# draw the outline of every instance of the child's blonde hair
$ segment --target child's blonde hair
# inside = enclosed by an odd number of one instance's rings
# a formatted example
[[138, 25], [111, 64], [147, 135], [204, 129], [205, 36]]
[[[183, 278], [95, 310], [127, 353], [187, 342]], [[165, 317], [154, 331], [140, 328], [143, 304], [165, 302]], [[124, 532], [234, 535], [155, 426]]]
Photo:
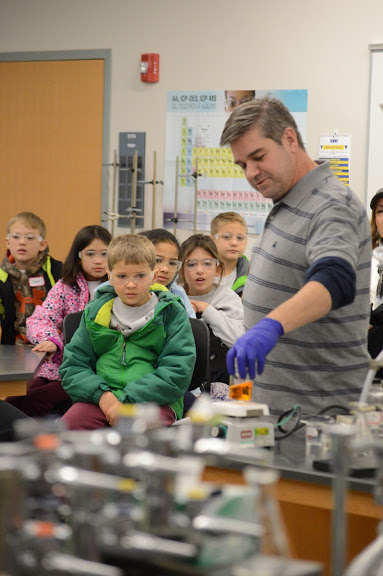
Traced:
[[186, 240], [182, 243], [181, 247], [182, 257], [182, 263], [181, 268], [179, 274], [181, 282], [185, 287], [185, 291], [188, 292], [187, 288], [187, 284], [184, 272], [185, 263], [189, 255], [194, 249], [199, 248], [203, 249], [211, 255], [211, 257], [219, 262], [221, 269], [220, 277], [219, 282], [221, 281], [223, 275], [224, 269], [224, 264], [219, 255], [215, 244], [211, 237], [207, 235], [200, 234], [196, 234], [191, 236]]
[[228, 223], [237, 222], [243, 226], [247, 234], [248, 231], [246, 222], [242, 216], [235, 212], [230, 211], [224, 212], [219, 214], [213, 218], [210, 225], [211, 231], [211, 235], [213, 236], [218, 233], [220, 229], [223, 225]]
[[133, 264], [137, 265], [145, 263], [148, 263], [151, 270], [154, 270], [156, 261], [156, 255], [155, 248], [151, 241], [144, 236], [136, 234], [126, 234], [115, 237], [108, 246], [107, 255], [108, 253], [108, 266], [109, 270], [112, 270], [116, 263], [122, 261], [126, 264]]
[[44, 240], [46, 235], [46, 228], [44, 223], [42, 219], [33, 213], [26, 211], [19, 213], [15, 216], [10, 219], [7, 226], [7, 234], [9, 234], [12, 226], [17, 222], [22, 222], [31, 228], [35, 229], [39, 231], [39, 234]]

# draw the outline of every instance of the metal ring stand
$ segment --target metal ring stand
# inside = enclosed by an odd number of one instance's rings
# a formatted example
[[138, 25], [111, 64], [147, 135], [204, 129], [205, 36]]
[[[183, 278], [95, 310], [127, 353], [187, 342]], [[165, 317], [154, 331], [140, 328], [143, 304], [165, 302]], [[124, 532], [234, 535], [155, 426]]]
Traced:
[[[112, 236], [114, 236], [115, 230], [115, 221], [121, 218], [126, 218], [130, 219], [130, 230], [132, 234], [136, 232], [136, 220], [145, 218], [143, 214], [137, 214], [142, 211], [142, 210], [136, 206], [137, 196], [137, 184], [153, 186], [152, 193], [152, 228], [155, 227], [156, 193], [156, 185], [164, 182], [156, 179], [157, 167], [157, 154], [154, 150], [153, 157], [153, 180], [149, 181], [138, 180], [138, 154], [137, 150], [134, 152], [132, 168], [121, 167], [117, 161], [117, 152], [115, 149], [113, 163], [110, 165], [113, 166], [113, 184], [112, 207], [112, 211], [104, 211], [103, 214], [107, 215], [107, 220], [110, 220], [112, 224], [111, 229]], [[121, 171], [127, 171], [132, 173], [132, 182], [131, 205], [128, 210], [129, 214], [119, 214], [117, 208], [117, 195], [116, 191], [117, 177], [117, 168]]]

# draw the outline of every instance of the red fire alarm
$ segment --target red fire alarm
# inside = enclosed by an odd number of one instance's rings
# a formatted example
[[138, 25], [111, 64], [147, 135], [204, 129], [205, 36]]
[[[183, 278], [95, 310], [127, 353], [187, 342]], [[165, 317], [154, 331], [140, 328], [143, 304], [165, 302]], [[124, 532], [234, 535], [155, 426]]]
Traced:
[[146, 54], [141, 54], [141, 81], [144, 82], [154, 83], [159, 81], [159, 54], [155, 53], [150, 53]]

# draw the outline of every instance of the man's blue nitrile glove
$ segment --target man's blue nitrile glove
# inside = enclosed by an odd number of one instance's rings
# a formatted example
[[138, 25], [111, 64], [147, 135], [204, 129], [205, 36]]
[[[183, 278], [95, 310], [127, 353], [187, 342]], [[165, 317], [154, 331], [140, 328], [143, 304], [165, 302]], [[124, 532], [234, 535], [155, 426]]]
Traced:
[[231, 349], [227, 352], [227, 367], [230, 374], [234, 374], [235, 370], [235, 364], [234, 359], [237, 358], [237, 365], [239, 374], [242, 378], [246, 378], [247, 372], [252, 380], [255, 378], [256, 364], [257, 362], [257, 373], [262, 374], [264, 369], [265, 359], [267, 355], [275, 346], [280, 336], [284, 334], [283, 326], [276, 320], [267, 317], [262, 319], [254, 326], [247, 331], [243, 336], [239, 338]]

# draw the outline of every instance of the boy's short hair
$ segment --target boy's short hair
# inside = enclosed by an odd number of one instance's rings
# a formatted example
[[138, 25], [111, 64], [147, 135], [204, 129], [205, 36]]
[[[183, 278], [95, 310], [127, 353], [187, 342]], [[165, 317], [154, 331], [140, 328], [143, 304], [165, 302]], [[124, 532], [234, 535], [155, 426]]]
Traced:
[[108, 266], [109, 270], [112, 270], [116, 263], [122, 261], [127, 264], [139, 264], [148, 263], [151, 270], [154, 270], [156, 262], [156, 255], [153, 243], [147, 237], [137, 234], [126, 234], [115, 237], [108, 246], [107, 255], [108, 253]]
[[247, 226], [246, 222], [242, 216], [235, 212], [230, 211], [224, 212], [219, 214], [213, 218], [210, 225], [211, 231], [211, 235], [213, 236], [218, 233], [220, 229], [223, 225], [228, 223], [237, 222], [242, 225], [245, 229], [247, 234]]
[[178, 250], [178, 254], [180, 254], [181, 248], [179, 243], [176, 237], [172, 233], [165, 229], [158, 228], [154, 229], [140, 232], [139, 235], [147, 237], [153, 244], [155, 246], [160, 243], [171, 243], [175, 245]]
[[12, 226], [17, 222], [21, 221], [31, 228], [37, 229], [39, 232], [39, 234], [44, 240], [46, 235], [46, 228], [44, 223], [42, 219], [33, 213], [26, 211], [19, 213], [15, 216], [10, 219], [7, 226], [7, 234], [9, 234]]

